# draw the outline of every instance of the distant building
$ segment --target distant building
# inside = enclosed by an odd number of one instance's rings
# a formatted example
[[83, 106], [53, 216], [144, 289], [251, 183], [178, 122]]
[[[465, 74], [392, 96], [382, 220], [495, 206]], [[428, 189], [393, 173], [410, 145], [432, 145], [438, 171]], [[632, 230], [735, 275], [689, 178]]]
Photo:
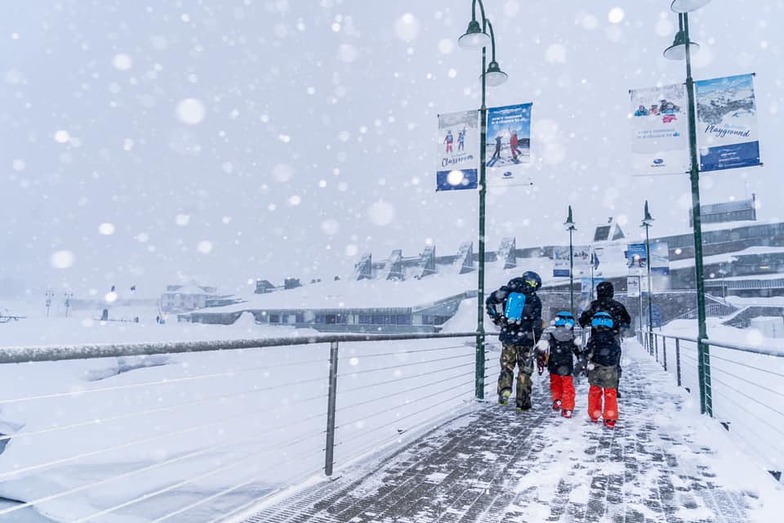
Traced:
[[626, 238], [620, 227], [614, 219], [615, 218], [609, 218], [607, 223], [596, 227], [593, 240], [594, 242], [607, 241], [616, 241]]
[[[701, 224], [725, 223], [741, 221], [756, 221], [756, 202], [755, 194], [752, 194], [752, 198], [746, 200], [725, 202], [700, 206]], [[689, 209], [689, 224], [693, 227], [693, 212]]]
[[219, 297], [216, 292], [217, 288], [208, 286], [200, 286], [194, 283], [182, 285], [169, 285], [161, 296], [161, 310], [165, 312], [181, 312], [190, 311], [206, 307], [208, 301]]
[[232, 324], [245, 312], [250, 312], [255, 318], [257, 324], [313, 329], [322, 332], [385, 333], [438, 332], [443, 324], [452, 317], [463, 300], [476, 296], [475, 291], [468, 291], [431, 302], [416, 304], [416, 294], [412, 295], [411, 304], [407, 306], [395, 307], [360, 306], [361, 300], [354, 306], [340, 307], [286, 308], [248, 303], [222, 309], [203, 309], [178, 315], [178, 321], [209, 324]]
[[267, 280], [256, 280], [256, 284], [254, 294], [263, 294], [275, 291], [277, 289], [272, 283]]

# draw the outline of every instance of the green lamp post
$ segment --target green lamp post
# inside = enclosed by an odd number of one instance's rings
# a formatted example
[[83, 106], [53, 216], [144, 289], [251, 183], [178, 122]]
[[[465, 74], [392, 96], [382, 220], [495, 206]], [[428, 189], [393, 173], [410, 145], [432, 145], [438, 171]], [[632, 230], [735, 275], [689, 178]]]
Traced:
[[[482, 0], [472, 0], [472, 18], [465, 33], [458, 40], [458, 45], [467, 50], [482, 50], [481, 99], [480, 118], [481, 122], [480, 143], [479, 200], [478, 263], [476, 351], [476, 370], [475, 395], [477, 399], [484, 399], [485, 345], [484, 316], [485, 250], [485, 211], [486, 189], [486, 151], [487, 127], [486, 85], [497, 86], [507, 81], [508, 75], [501, 70], [495, 56], [495, 41], [493, 27], [486, 15]], [[486, 47], [491, 44], [491, 62], [486, 64]], [[477, 20], [476, 13], [477, 2], [480, 8], [481, 23]]]
[[679, 30], [675, 37], [673, 44], [664, 51], [664, 57], [673, 60], [686, 60], [686, 86], [688, 105], [689, 149], [690, 155], [690, 178], [691, 186], [695, 268], [698, 321], [698, 359], [701, 412], [712, 416], [712, 400], [710, 366], [710, 356], [707, 333], [704, 288], [704, 274], [699, 183], [699, 165], [697, 153], [694, 84], [691, 72], [691, 51], [698, 51], [699, 46], [689, 39], [688, 13], [708, 4], [711, 0], [674, 0], [671, 5], [671, 9], [679, 14]]

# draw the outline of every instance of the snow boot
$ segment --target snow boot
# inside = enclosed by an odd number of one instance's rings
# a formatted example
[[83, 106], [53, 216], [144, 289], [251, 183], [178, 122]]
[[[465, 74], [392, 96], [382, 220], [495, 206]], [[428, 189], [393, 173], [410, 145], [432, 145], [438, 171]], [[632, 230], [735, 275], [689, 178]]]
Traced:
[[573, 416], [573, 412], [572, 410], [564, 409], [562, 410], [561, 411], [561, 416], [565, 418], [572, 418]]
[[524, 398], [518, 400], [517, 403], [517, 411], [520, 412], [530, 410], [532, 407], [532, 405], [530, 397], [526, 396], [522, 397]]
[[616, 424], [616, 420], [609, 419], [605, 419], [604, 422], [605, 427], [612, 429], [615, 428]]
[[512, 391], [508, 389], [504, 389], [499, 395], [498, 402], [501, 405], [507, 405], [508, 403], [509, 398], [511, 397]]
[[562, 406], [561, 400], [554, 400], [552, 404], [552, 410], [561, 410], [561, 404]]

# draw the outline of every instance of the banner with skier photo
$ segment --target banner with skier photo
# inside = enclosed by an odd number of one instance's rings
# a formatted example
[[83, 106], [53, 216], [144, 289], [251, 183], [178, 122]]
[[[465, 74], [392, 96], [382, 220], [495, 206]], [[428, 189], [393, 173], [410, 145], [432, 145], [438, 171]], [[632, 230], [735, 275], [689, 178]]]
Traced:
[[529, 184], [529, 180], [524, 177], [524, 170], [531, 161], [530, 140], [531, 117], [532, 103], [527, 103], [488, 109], [487, 118], [486, 161], [487, 186], [507, 186]]
[[628, 271], [629, 275], [637, 275], [647, 273], [647, 251], [645, 243], [633, 243], [627, 245], [626, 255]]
[[639, 175], [673, 174], [689, 172], [690, 167], [688, 140], [688, 132], [687, 99], [685, 85], [678, 84], [630, 91], [632, 133], [632, 174]]
[[480, 143], [479, 120], [479, 114], [477, 110], [438, 115], [439, 126], [437, 144], [437, 155], [438, 161], [436, 183], [436, 191], [474, 189], [478, 188], [478, 174]]
[[650, 258], [651, 256], [650, 265], [652, 274], [666, 275], [670, 275], [669, 258], [669, 248], [667, 242], [657, 240], [650, 243]]
[[669, 251], [667, 242], [659, 241], [655, 241], [649, 243], [650, 255], [650, 260], [648, 260], [648, 254], [645, 243], [633, 243], [627, 245], [626, 255], [628, 271], [628, 275], [637, 275], [646, 274], [650, 263], [650, 269], [652, 274], [663, 275], [669, 275]]
[[592, 251], [590, 246], [572, 246], [572, 253], [573, 260], [570, 265], [569, 253], [571, 248], [562, 246], [555, 246], [552, 251], [553, 271], [553, 277], [569, 277], [571, 267], [574, 270], [573, 277], [582, 277], [591, 273], [592, 258]]
[[751, 74], [697, 81], [695, 84], [697, 141], [699, 150], [700, 171], [709, 171], [761, 165], [760, 158], [754, 89]]

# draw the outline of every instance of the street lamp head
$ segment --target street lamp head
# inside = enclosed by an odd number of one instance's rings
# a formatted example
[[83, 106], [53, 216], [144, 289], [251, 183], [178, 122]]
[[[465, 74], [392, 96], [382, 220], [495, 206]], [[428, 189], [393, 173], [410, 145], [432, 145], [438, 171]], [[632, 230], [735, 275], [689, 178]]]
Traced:
[[675, 12], [682, 13], [693, 11], [702, 7], [708, 4], [712, 0], [673, 0], [671, 6], [671, 10]]
[[469, 50], [478, 50], [489, 46], [491, 41], [489, 35], [483, 31], [482, 27], [476, 19], [472, 19], [468, 26], [466, 33], [459, 37], [458, 43], [461, 48]]
[[[674, 39], [673, 44], [664, 51], [664, 57], [671, 60], [683, 60], [686, 56], [686, 50], [687, 40], [685, 31], [679, 30]], [[699, 51], [699, 44], [688, 40], [688, 45], [690, 50], [690, 54], [693, 54]]]
[[566, 230], [572, 231], [576, 230], [576, 225], [573, 219], [572, 209], [571, 206], [568, 206], [568, 215], [566, 220], [564, 223]]
[[508, 75], [501, 70], [499, 64], [494, 60], [489, 63], [486, 71], [484, 75], [487, 85], [493, 86], [497, 86], [502, 84], [508, 79]]
[[654, 224], [651, 223], [655, 220], [651, 215], [649, 211], [648, 205], [648, 201], [646, 199], [644, 209], [644, 217], [641, 224], [641, 227], [650, 227]]

